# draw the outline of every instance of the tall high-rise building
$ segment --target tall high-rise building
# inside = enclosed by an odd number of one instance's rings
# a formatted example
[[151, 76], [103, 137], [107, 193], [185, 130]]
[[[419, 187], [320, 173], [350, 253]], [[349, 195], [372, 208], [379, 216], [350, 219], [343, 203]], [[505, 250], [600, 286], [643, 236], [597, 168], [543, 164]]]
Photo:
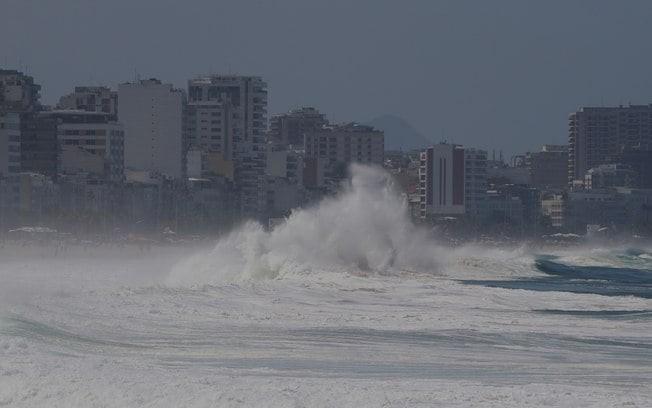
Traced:
[[483, 216], [487, 194], [487, 151], [473, 148], [464, 148], [464, 198], [465, 212], [467, 216], [477, 219]]
[[426, 219], [429, 215], [446, 214], [463, 214], [465, 210], [464, 200], [465, 196], [465, 154], [463, 146], [448, 144], [439, 144], [428, 148], [421, 153], [420, 168], [419, 172], [421, 197], [420, 209], [421, 217]]
[[267, 85], [262, 78], [254, 76], [218, 75], [208, 75], [189, 80], [188, 89], [187, 126], [186, 130], [189, 150], [199, 149], [204, 155], [220, 155], [215, 163], [232, 162], [234, 185], [238, 191], [240, 212], [246, 217], [259, 218], [263, 212], [265, 203], [265, 193], [264, 189], [267, 147], [265, 137], [267, 126]]
[[60, 98], [57, 108], [62, 109], [69, 110], [69, 109], [103, 113], [111, 115], [113, 119], [117, 118], [118, 108], [118, 92], [103, 86], [80, 86], [75, 88], [73, 92]]
[[269, 136], [270, 140], [278, 144], [299, 147], [303, 146], [305, 134], [316, 131], [328, 124], [327, 118], [316, 109], [312, 107], [301, 107], [303, 108], [291, 110], [287, 113], [279, 114], [272, 116], [270, 120], [270, 129]]
[[421, 153], [419, 174], [420, 190], [420, 217], [425, 218], [432, 215], [457, 215], [466, 214], [469, 218], [477, 220], [485, 216], [487, 208], [487, 151], [474, 148], [466, 148], [456, 145], [442, 143], [428, 148]]
[[118, 114], [119, 121], [123, 124], [125, 133], [124, 144], [124, 161], [125, 167], [133, 170], [142, 170], [160, 173], [172, 178], [182, 178], [184, 171], [183, 160], [183, 113], [185, 97], [183, 91], [176, 89], [170, 84], [164, 84], [158, 79], [148, 79], [132, 83], [119, 84], [118, 97], [120, 106]]
[[604, 164], [615, 163], [624, 150], [652, 151], [652, 105], [631, 105], [624, 107], [584, 107], [569, 116], [569, 155], [568, 182], [583, 180], [586, 173], [589, 169]]

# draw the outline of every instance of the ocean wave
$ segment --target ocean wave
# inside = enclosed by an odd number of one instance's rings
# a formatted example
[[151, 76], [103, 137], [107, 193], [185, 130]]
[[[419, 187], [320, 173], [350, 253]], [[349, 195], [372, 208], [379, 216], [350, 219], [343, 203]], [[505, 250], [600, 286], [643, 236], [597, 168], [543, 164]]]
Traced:
[[324, 200], [314, 207], [294, 211], [285, 223], [268, 232], [257, 223], [247, 223], [219, 241], [213, 250], [199, 254], [176, 265], [167, 281], [168, 285], [197, 286], [252, 279], [270, 279], [319, 271], [371, 273], [388, 273], [407, 270], [433, 274], [438, 271], [443, 250], [430, 238], [425, 230], [418, 228], [409, 220], [405, 200], [396, 192], [391, 176], [380, 169], [365, 166], [353, 165], [350, 170], [352, 176], [339, 195]]

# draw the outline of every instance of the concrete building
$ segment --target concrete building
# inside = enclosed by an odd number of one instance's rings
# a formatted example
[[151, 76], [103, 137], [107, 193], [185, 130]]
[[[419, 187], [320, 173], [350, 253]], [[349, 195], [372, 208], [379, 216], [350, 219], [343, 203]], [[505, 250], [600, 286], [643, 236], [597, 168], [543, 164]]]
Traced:
[[80, 86], [74, 88], [74, 92], [60, 98], [57, 108], [64, 110], [79, 110], [102, 113], [110, 115], [115, 120], [117, 120], [118, 110], [118, 92], [103, 86]]
[[498, 224], [507, 225], [515, 227], [522, 227], [524, 223], [524, 216], [523, 212], [524, 208], [522, 200], [517, 196], [506, 194], [504, 192], [495, 190], [489, 190], [487, 193], [487, 198], [485, 206], [485, 216], [486, 221], [492, 224]]
[[472, 148], [464, 148], [464, 196], [465, 214], [471, 218], [478, 219], [482, 217], [484, 212], [487, 193], [487, 152], [483, 150]]
[[638, 173], [631, 168], [621, 164], [605, 164], [590, 169], [586, 172], [584, 184], [586, 189], [599, 189], [615, 187], [625, 187], [634, 188], [638, 186]]
[[[40, 109], [39, 94], [41, 87], [35, 83], [32, 77], [15, 70], [0, 70], [0, 178], [13, 176], [23, 171], [29, 171], [34, 165], [32, 151], [25, 156], [31, 160], [24, 169], [22, 165], [24, 157], [21, 156], [21, 141], [23, 129], [36, 127], [36, 117], [35, 112]], [[33, 150], [35, 146], [32, 139], [27, 146]], [[33, 131], [28, 137], [33, 137]]]
[[464, 173], [465, 163], [464, 147], [448, 144], [439, 144], [428, 148], [421, 153], [421, 165], [419, 174], [421, 195], [421, 217], [426, 218], [432, 215], [447, 215], [464, 214], [465, 210], [464, 199], [466, 186]]
[[47, 215], [51, 214], [58, 206], [59, 194], [58, 187], [51, 178], [40, 173], [23, 172], [17, 175], [17, 184], [19, 193], [18, 206], [18, 210], [29, 219], [37, 221], [45, 220]]
[[124, 164], [126, 168], [157, 172], [176, 179], [182, 178], [184, 173], [183, 140], [183, 113], [185, 97], [183, 91], [175, 89], [171, 84], [164, 84], [155, 78], [131, 83], [120, 84], [118, 91], [119, 108], [118, 119], [123, 124], [126, 137], [124, 143]]
[[308, 187], [315, 187], [322, 188], [346, 178], [348, 166], [352, 163], [358, 163], [382, 166], [384, 159], [384, 133], [369, 126], [360, 125], [355, 123], [349, 123], [342, 125], [333, 125], [325, 126], [320, 129], [305, 134], [304, 143], [306, 176], [304, 181]]
[[550, 220], [550, 225], [554, 228], [561, 228], [565, 225], [564, 214], [564, 198], [562, 194], [550, 194], [541, 199], [541, 207], [542, 215]]
[[125, 134], [122, 124], [115, 121], [113, 114], [93, 111], [73, 110], [54, 110], [40, 113], [42, 116], [54, 118], [57, 123], [58, 140], [61, 151], [59, 163], [59, 172], [66, 175], [72, 175], [85, 174], [92, 178], [100, 179], [105, 182], [119, 183], [123, 181], [124, 175], [124, 146]]
[[589, 169], [604, 164], [616, 163], [622, 151], [634, 149], [642, 151], [652, 151], [652, 105], [630, 105], [625, 107], [584, 107], [569, 116], [569, 164], [568, 183], [572, 184], [576, 180], [583, 180], [586, 173]]
[[21, 164], [20, 162], [21, 172], [36, 173], [49, 177], [56, 181], [58, 171], [59, 147], [57, 137], [57, 120], [49, 116], [38, 113], [30, 113], [21, 115], [21, 139], [20, 144]]
[[178, 230], [189, 229], [193, 231], [199, 231], [214, 232], [223, 228], [228, 228], [237, 219], [234, 208], [232, 207], [233, 201], [230, 196], [232, 189], [228, 182], [222, 178], [203, 179], [199, 178], [189, 178], [187, 184], [186, 200], [182, 205], [182, 210], [179, 219], [175, 228]]
[[270, 124], [269, 139], [275, 143], [288, 146], [303, 147], [305, 134], [317, 131], [329, 123], [324, 115], [319, 112], [316, 108], [310, 107], [302, 107], [302, 108], [291, 110], [288, 113], [278, 114], [271, 117]]
[[[233, 178], [232, 174], [228, 175], [211, 164], [220, 160], [231, 163], [231, 174], [234, 160], [234, 131], [233, 120], [234, 110], [230, 100], [224, 95], [220, 95], [216, 100], [206, 101], [189, 99], [186, 111], [186, 154], [187, 172], [189, 176], [192, 172], [194, 177], [206, 177], [223, 176]], [[198, 95], [194, 91], [192, 95]]]
[[567, 213], [565, 219], [566, 226], [579, 232], [585, 232], [588, 225], [599, 225], [607, 227], [616, 232], [620, 230], [649, 230], [652, 225], [652, 190], [621, 188], [611, 188], [576, 191], [568, 192], [568, 201], [566, 207]]
[[269, 176], [287, 179], [289, 182], [299, 185], [303, 185], [303, 171], [304, 161], [303, 155], [296, 151], [277, 148], [279, 146], [270, 145], [267, 155], [267, 161], [266, 174]]
[[[208, 75], [189, 80], [188, 85], [188, 117], [187, 124], [188, 150], [200, 150], [203, 157], [213, 157], [214, 162], [222, 164], [225, 169], [232, 168], [232, 177], [239, 196], [239, 206], [244, 217], [260, 218], [265, 206], [265, 193], [264, 189], [267, 148], [265, 138], [267, 127], [267, 85], [262, 78], [254, 76]], [[210, 173], [215, 171], [207, 163], [202, 157], [202, 172]]]
[[0, 69], [0, 115], [4, 112], [32, 112], [38, 110], [39, 106], [40, 90], [40, 85], [35, 84], [33, 78], [17, 70], [4, 70]]
[[525, 224], [522, 228], [532, 231], [536, 230], [540, 224], [541, 218], [541, 193], [537, 188], [526, 185], [507, 184], [498, 186], [494, 190], [508, 198], [518, 198], [522, 208], [520, 217]]
[[532, 186], [541, 189], [562, 189], [566, 187], [568, 183], [568, 146], [564, 145], [544, 145], [540, 152], [527, 153], [525, 157], [526, 166], [529, 170], [529, 181]]
[[531, 178], [530, 169], [525, 166], [520, 167], [510, 166], [500, 161], [489, 160], [487, 167], [487, 175], [488, 183], [493, 184], [524, 184], [529, 185], [531, 182]]
[[21, 114], [14, 112], [7, 112], [0, 115], [0, 178], [13, 176], [21, 172], [21, 151], [20, 147], [21, 131]]
[[299, 185], [290, 181], [286, 178], [274, 177], [271, 176], [266, 178], [265, 193], [266, 204], [265, 211], [265, 215], [267, 219], [282, 218], [288, 216], [293, 208], [297, 208], [301, 201], [301, 193]]
[[638, 182], [637, 187], [644, 189], [652, 189], [652, 150], [648, 151], [636, 150], [630, 149], [622, 152], [618, 159], [618, 163], [619, 163], [630, 168], [636, 172]]

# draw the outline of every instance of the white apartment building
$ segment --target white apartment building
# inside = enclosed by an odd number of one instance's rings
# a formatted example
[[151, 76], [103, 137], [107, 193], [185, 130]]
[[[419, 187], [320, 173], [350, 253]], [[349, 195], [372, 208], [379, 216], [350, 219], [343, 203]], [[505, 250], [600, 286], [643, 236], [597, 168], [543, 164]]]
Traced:
[[119, 105], [118, 120], [123, 124], [126, 137], [124, 143], [124, 161], [125, 167], [130, 169], [157, 172], [172, 178], [182, 178], [184, 173], [183, 158], [183, 117], [184, 95], [181, 90], [174, 89], [171, 84], [164, 84], [155, 78], [132, 83], [119, 84], [118, 95]]

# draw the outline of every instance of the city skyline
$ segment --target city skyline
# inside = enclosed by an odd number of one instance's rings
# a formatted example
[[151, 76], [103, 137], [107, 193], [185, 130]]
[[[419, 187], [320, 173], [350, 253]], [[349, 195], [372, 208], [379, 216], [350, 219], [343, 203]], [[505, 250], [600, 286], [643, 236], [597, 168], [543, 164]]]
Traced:
[[[272, 4], [248, 2], [140, 2], [136, 5], [119, 1], [108, 5], [66, 0], [69, 7], [52, 6], [44, 2], [11, 2], [0, 18], [0, 62], [38, 77], [43, 87], [44, 103], [52, 104], [75, 85], [116, 85], [133, 80], [136, 70], [144, 78], [155, 77], [183, 89], [186, 79], [207, 73], [234, 73], [263, 76], [270, 86], [269, 112], [278, 114], [303, 105], [319, 107], [334, 122], [357, 120], [364, 122], [386, 113], [402, 117], [435, 143], [442, 140], [484, 148], [499, 147], [508, 156], [518, 152], [537, 149], [539, 144], [566, 142], [566, 117], [580, 106], [611, 106], [648, 103], [652, 81], [648, 77], [652, 61], [641, 52], [636, 38], [644, 38], [651, 33], [647, 23], [652, 13], [644, 2], [549, 2], [545, 4], [512, 1], [468, 6], [467, 2], [393, 4], [389, 2], [332, 2], [309, 5], [287, 0]], [[95, 33], [88, 39], [78, 36], [78, 29]], [[148, 21], [147, 30], [141, 30], [143, 21]]]

